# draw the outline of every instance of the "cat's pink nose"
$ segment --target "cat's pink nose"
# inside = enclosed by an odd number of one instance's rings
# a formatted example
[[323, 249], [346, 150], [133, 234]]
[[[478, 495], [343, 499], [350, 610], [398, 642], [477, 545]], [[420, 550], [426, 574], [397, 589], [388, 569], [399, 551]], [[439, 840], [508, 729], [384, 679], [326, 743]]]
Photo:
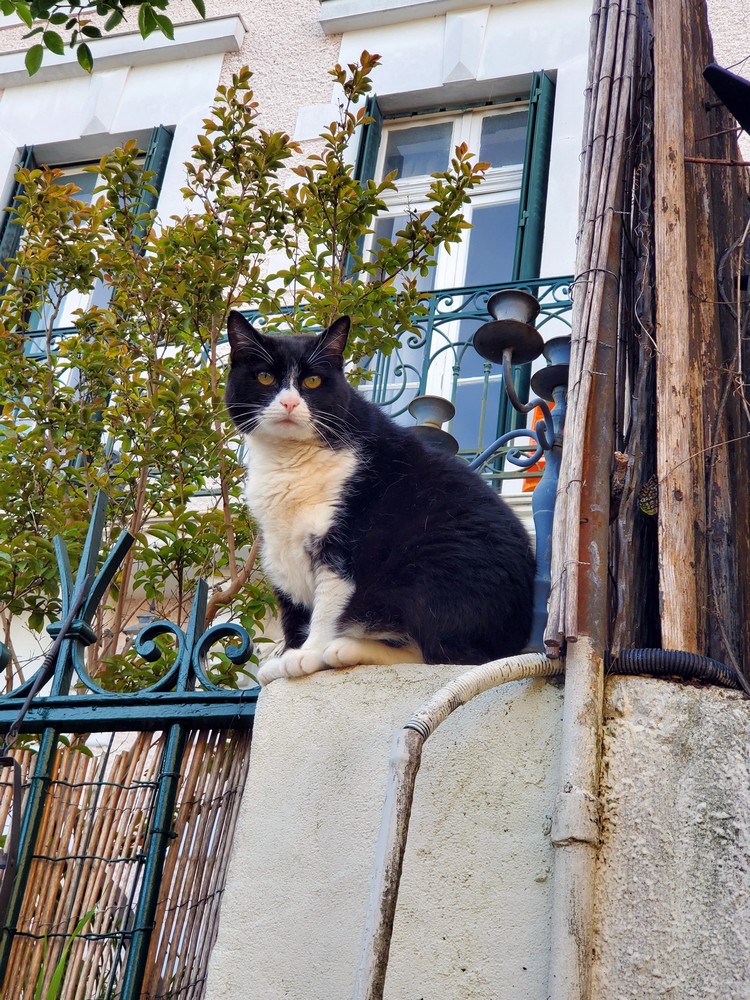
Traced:
[[280, 398], [279, 401], [288, 414], [290, 414], [298, 407], [300, 400], [290, 396], [284, 398]]

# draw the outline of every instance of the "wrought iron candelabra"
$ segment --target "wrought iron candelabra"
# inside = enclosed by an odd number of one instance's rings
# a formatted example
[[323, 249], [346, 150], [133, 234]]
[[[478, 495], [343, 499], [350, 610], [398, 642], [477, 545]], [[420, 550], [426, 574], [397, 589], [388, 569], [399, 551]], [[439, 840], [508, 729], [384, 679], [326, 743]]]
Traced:
[[[551, 548], [553, 520], [562, 449], [562, 438], [565, 419], [570, 351], [570, 336], [555, 337], [546, 342], [532, 324], [539, 312], [539, 303], [533, 295], [520, 289], [505, 289], [494, 294], [488, 301], [488, 310], [494, 319], [479, 328], [474, 337], [474, 347], [482, 358], [502, 365], [505, 391], [512, 405], [519, 413], [527, 414], [538, 407], [544, 417], [532, 428], [519, 428], [503, 434], [470, 464], [478, 470], [502, 448], [516, 438], [531, 438], [536, 447], [530, 456], [510, 449], [506, 460], [519, 468], [530, 468], [544, 456], [545, 464], [541, 478], [533, 493], [532, 506], [535, 527], [537, 571], [535, 585], [533, 627], [529, 648], [542, 651], [551, 581]], [[542, 355], [547, 359], [547, 365], [532, 376], [531, 385], [536, 397], [525, 403], [517, 396], [511, 367], [533, 361]]]

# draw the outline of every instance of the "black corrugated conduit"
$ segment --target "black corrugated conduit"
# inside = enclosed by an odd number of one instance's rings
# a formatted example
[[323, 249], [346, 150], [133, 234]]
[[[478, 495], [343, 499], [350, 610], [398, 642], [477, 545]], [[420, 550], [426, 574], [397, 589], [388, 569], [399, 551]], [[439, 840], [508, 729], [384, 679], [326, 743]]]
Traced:
[[741, 690], [750, 695], [750, 685], [733, 667], [706, 656], [683, 651], [653, 648], [649, 649], [626, 649], [615, 655], [607, 653], [606, 658], [606, 669], [607, 675], [621, 674], [626, 675], [652, 675], [656, 677], [665, 677], [674, 676], [688, 680], [695, 679], [734, 689]]

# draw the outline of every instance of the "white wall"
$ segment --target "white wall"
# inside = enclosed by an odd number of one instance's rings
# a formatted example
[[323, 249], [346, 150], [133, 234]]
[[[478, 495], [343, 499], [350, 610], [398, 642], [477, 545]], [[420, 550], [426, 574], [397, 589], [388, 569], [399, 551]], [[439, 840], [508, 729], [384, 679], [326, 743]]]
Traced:
[[132, 31], [137, 25], [125, 22], [114, 36], [91, 43], [95, 70], [90, 76], [77, 66], [75, 56], [56, 57], [47, 52], [41, 71], [30, 80], [23, 70], [23, 53], [33, 40], [23, 41], [26, 28], [15, 20], [0, 18], [0, 204], [7, 198], [18, 148], [32, 144], [42, 146], [41, 155], [53, 163], [60, 154], [60, 143], [72, 143], [61, 151], [82, 158], [103, 155], [108, 136], [120, 137], [135, 133], [140, 142], [155, 124], [177, 126], [159, 207], [162, 218], [184, 210], [179, 188], [184, 184], [183, 162], [188, 159], [203, 119], [209, 112], [218, 84], [231, 81], [231, 74], [243, 65], [251, 66], [263, 127], [293, 132], [299, 108], [310, 102], [330, 102], [332, 86], [328, 71], [335, 62], [339, 39], [326, 37], [319, 23], [320, 0], [213, 0], [208, 5], [208, 21], [201, 22], [189, 0], [171, 0], [169, 14], [178, 25], [174, 43], [157, 34], [144, 41]]
[[[302, 681], [276, 681], [262, 693], [255, 725], [248, 783], [243, 800], [208, 986], [208, 1000], [282, 1000], [350, 1000], [356, 971], [392, 734], [437, 689], [467, 668], [413, 666], [320, 673]], [[556, 777], [554, 759], [559, 737], [562, 689], [552, 683], [520, 682], [481, 696], [448, 720], [427, 743], [418, 782], [386, 990], [388, 1000], [482, 1000], [546, 996], [547, 958], [544, 944], [550, 919], [552, 854], [549, 832]]]
[[152, 127], [161, 124], [175, 127], [173, 145], [159, 209], [164, 216], [183, 211], [180, 188], [184, 182], [183, 160], [188, 159], [202, 121], [206, 115], [220, 78], [223, 54], [214, 54], [170, 63], [103, 70], [92, 74], [4, 89], [0, 102], [0, 177], [9, 178], [20, 146], [35, 145], [40, 163], [99, 157], [104, 151], [103, 138], [135, 136], [144, 144]]
[[[391, 735], [427, 697], [464, 668], [413, 666], [328, 672], [297, 681], [275, 681], [259, 701], [249, 774], [231, 861], [218, 938], [209, 971], [208, 1000], [350, 1000], [357, 966]], [[750, 980], [750, 702], [738, 692], [639, 678], [619, 678], [608, 681], [602, 771], [602, 836], [597, 875], [593, 1000], [644, 1000], [648, 998], [748, 1000]], [[518, 682], [485, 694], [449, 718], [426, 745], [416, 794], [385, 994], [387, 1000], [541, 1000], [547, 996], [550, 914], [555, 865], [548, 832], [555, 795], [562, 695], [558, 682]]]

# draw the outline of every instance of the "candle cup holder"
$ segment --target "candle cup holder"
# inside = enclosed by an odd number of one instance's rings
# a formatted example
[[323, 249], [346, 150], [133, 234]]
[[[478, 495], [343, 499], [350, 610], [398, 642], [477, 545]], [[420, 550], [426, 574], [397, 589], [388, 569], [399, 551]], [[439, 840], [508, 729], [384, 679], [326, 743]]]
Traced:
[[514, 320], [529, 325], [533, 324], [540, 311], [540, 304], [536, 297], [530, 293], [520, 289], [501, 289], [490, 297], [487, 304], [488, 313], [496, 320]]
[[547, 401], [554, 401], [554, 390], [561, 386], [567, 387], [569, 367], [570, 347], [570, 338], [566, 336], [559, 336], [545, 343], [543, 353], [548, 362], [547, 366], [534, 373], [531, 378], [531, 387], [535, 394]]
[[408, 409], [411, 415], [415, 417], [417, 423], [412, 429], [424, 444], [437, 448], [452, 455], [457, 454], [459, 447], [457, 440], [448, 432], [442, 429], [442, 424], [452, 419], [455, 414], [455, 407], [453, 403], [442, 397], [430, 395], [416, 396], [409, 404]]

